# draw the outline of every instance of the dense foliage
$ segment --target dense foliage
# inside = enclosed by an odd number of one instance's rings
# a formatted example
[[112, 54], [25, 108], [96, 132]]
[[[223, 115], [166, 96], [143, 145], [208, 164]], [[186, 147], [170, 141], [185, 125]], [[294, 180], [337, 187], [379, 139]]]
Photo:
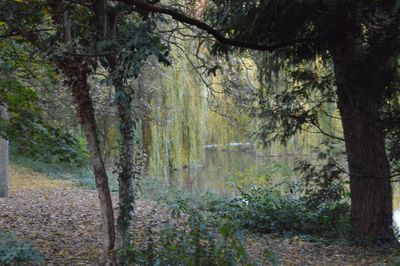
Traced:
[[321, 202], [318, 204], [310, 204], [310, 198], [306, 197], [297, 198], [292, 195], [283, 195], [277, 191], [269, 188], [255, 188], [250, 191], [242, 193], [241, 197], [230, 202], [226, 215], [234, 220], [244, 228], [263, 233], [305, 234], [330, 238], [347, 237], [349, 232], [349, 205], [345, 202], [335, 201]]
[[58, 122], [51, 119], [51, 112], [57, 112], [55, 105], [50, 110], [45, 108], [45, 102], [53, 100], [47, 95], [56, 90], [58, 76], [53, 69], [37, 55], [31, 47], [18, 38], [16, 39], [0, 39], [0, 73], [2, 74], [0, 78], [0, 102], [1, 106], [6, 106], [8, 114], [7, 118], [3, 117], [1, 123], [1, 135], [12, 141], [14, 152], [27, 156], [33, 157], [50, 162], [72, 162], [81, 166], [87, 162], [87, 153], [85, 145], [72, 134], [66, 128], [62, 128]]

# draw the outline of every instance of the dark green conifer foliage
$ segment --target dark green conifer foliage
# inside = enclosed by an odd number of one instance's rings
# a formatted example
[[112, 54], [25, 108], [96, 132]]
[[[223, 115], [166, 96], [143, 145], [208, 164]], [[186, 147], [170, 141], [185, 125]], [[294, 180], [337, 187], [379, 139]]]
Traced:
[[[394, 240], [392, 225], [392, 203], [391, 174], [385, 146], [384, 125], [381, 118], [383, 107], [394, 83], [397, 72], [397, 61], [399, 49], [399, 1], [283, 1], [279, 0], [251, 1], [214, 0], [206, 15], [214, 27], [220, 30], [223, 35], [233, 39], [246, 40], [247, 44], [256, 44], [260, 50], [272, 50], [272, 57], [280, 60], [280, 67], [288, 66], [295, 67], [300, 63], [305, 64], [318, 57], [333, 65], [332, 74], [333, 85], [326, 87], [322, 83], [315, 86], [308, 86], [307, 91], [290, 88], [275, 96], [275, 100], [283, 104], [287, 113], [282, 113], [278, 123], [270, 125], [266, 129], [267, 136], [271, 126], [283, 126], [286, 133], [277, 136], [285, 139], [308, 124], [315, 124], [315, 117], [313, 112], [302, 109], [291, 109], [287, 106], [296, 107], [295, 102], [311, 93], [331, 97], [321, 100], [328, 102], [337, 96], [337, 103], [341, 117], [349, 166], [352, 207], [352, 233], [355, 240], [360, 243], [371, 242], [388, 243]], [[228, 52], [232, 48], [222, 44], [215, 44], [215, 52], [221, 53]], [[241, 45], [251, 49], [251, 45]], [[272, 112], [267, 107], [265, 112]]]

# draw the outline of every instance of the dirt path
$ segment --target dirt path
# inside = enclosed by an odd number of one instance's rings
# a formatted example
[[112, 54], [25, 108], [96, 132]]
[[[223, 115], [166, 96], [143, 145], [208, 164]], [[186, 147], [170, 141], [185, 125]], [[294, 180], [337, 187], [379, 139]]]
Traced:
[[[101, 237], [100, 210], [98, 204], [97, 194], [93, 191], [73, 187], [69, 182], [50, 180], [40, 174], [17, 168], [11, 168], [11, 192], [9, 198], [0, 200], [0, 230], [9, 231], [23, 238], [30, 239], [36, 247], [39, 247], [46, 260], [46, 265], [99, 265], [101, 246]], [[371, 249], [357, 248], [346, 245], [323, 245], [319, 243], [312, 243], [295, 239], [285, 239], [281, 237], [251, 235], [248, 240], [249, 251], [263, 265], [270, 264], [268, 261], [283, 265], [384, 265], [387, 258]], [[151, 208], [148, 203], [140, 202], [137, 207], [138, 219], [144, 225], [151, 215]]]

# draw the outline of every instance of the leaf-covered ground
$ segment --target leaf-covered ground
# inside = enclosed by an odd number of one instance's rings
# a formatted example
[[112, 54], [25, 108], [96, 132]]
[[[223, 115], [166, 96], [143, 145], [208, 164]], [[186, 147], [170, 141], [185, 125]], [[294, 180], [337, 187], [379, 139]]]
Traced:
[[[46, 265], [99, 265], [101, 246], [101, 234], [100, 213], [96, 191], [73, 187], [72, 183], [66, 181], [52, 180], [42, 175], [23, 168], [11, 167], [10, 190], [10, 196], [5, 199], [0, 199], [0, 230], [10, 231], [22, 238], [30, 239], [36, 247], [39, 247], [46, 260]], [[297, 238], [291, 239], [268, 235], [251, 235], [248, 239], [248, 247], [251, 254], [263, 265], [274, 263], [281, 265], [384, 265], [388, 261], [388, 257], [372, 249], [352, 247], [345, 244], [325, 244], [308, 242]], [[158, 215], [155, 220], [160, 224], [164, 223], [166, 219], [165, 212], [153, 212], [151, 204], [140, 202], [136, 208], [137, 234], [143, 233], [145, 225], [152, 215]]]

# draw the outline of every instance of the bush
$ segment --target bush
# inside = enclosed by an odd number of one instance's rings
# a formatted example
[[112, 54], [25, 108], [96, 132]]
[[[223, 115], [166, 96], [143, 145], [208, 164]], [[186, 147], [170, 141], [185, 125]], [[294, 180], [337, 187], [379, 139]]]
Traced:
[[20, 240], [11, 234], [3, 232], [0, 232], [0, 265], [26, 265], [27, 263], [35, 265], [44, 265], [43, 258], [40, 254], [39, 250], [32, 247], [28, 241], [24, 240]]
[[89, 154], [87, 150], [86, 143], [83, 138], [78, 138], [60, 128], [56, 128], [39, 122], [34, 122], [29, 124], [19, 123], [10, 126], [15, 128], [10, 130], [8, 137], [12, 143], [11, 148], [11, 152], [15, 153], [16, 155], [29, 157], [48, 163], [63, 163], [67, 162], [78, 166], [82, 166], [88, 163], [89, 159]]
[[133, 247], [129, 250], [130, 262], [142, 265], [252, 265], [246, 253], [244, 245], [244, 236], [237, 226], [226, 220], [201, 213], [201, 209], [194, 206], [189, 206], [187, 201], [180, 199], [172, 206], [171, 216], [172, 221], [162, 228], [159, 234], [160, 238], [157, 244], [154, 240], [154, 223], [150, 221], [147, 231], [145, 245], [141, 247]]
[[317, 204], [310, 204], [310, 198], [306, 196], [296, 198], [290, 194], [283, 195], [278, 191], [267, 187], [263, 188], [254, 188], [247, 192], [242, 191], [241, 196], [229, 202], [220, 209], [223, 216], [237, 222], [242, 227], [256, 232], [267, 233], [302, 234], [316, 235], [328, 238], [347, 237], [349, 230], [349, 204], [345, 201], [324, 201]]

